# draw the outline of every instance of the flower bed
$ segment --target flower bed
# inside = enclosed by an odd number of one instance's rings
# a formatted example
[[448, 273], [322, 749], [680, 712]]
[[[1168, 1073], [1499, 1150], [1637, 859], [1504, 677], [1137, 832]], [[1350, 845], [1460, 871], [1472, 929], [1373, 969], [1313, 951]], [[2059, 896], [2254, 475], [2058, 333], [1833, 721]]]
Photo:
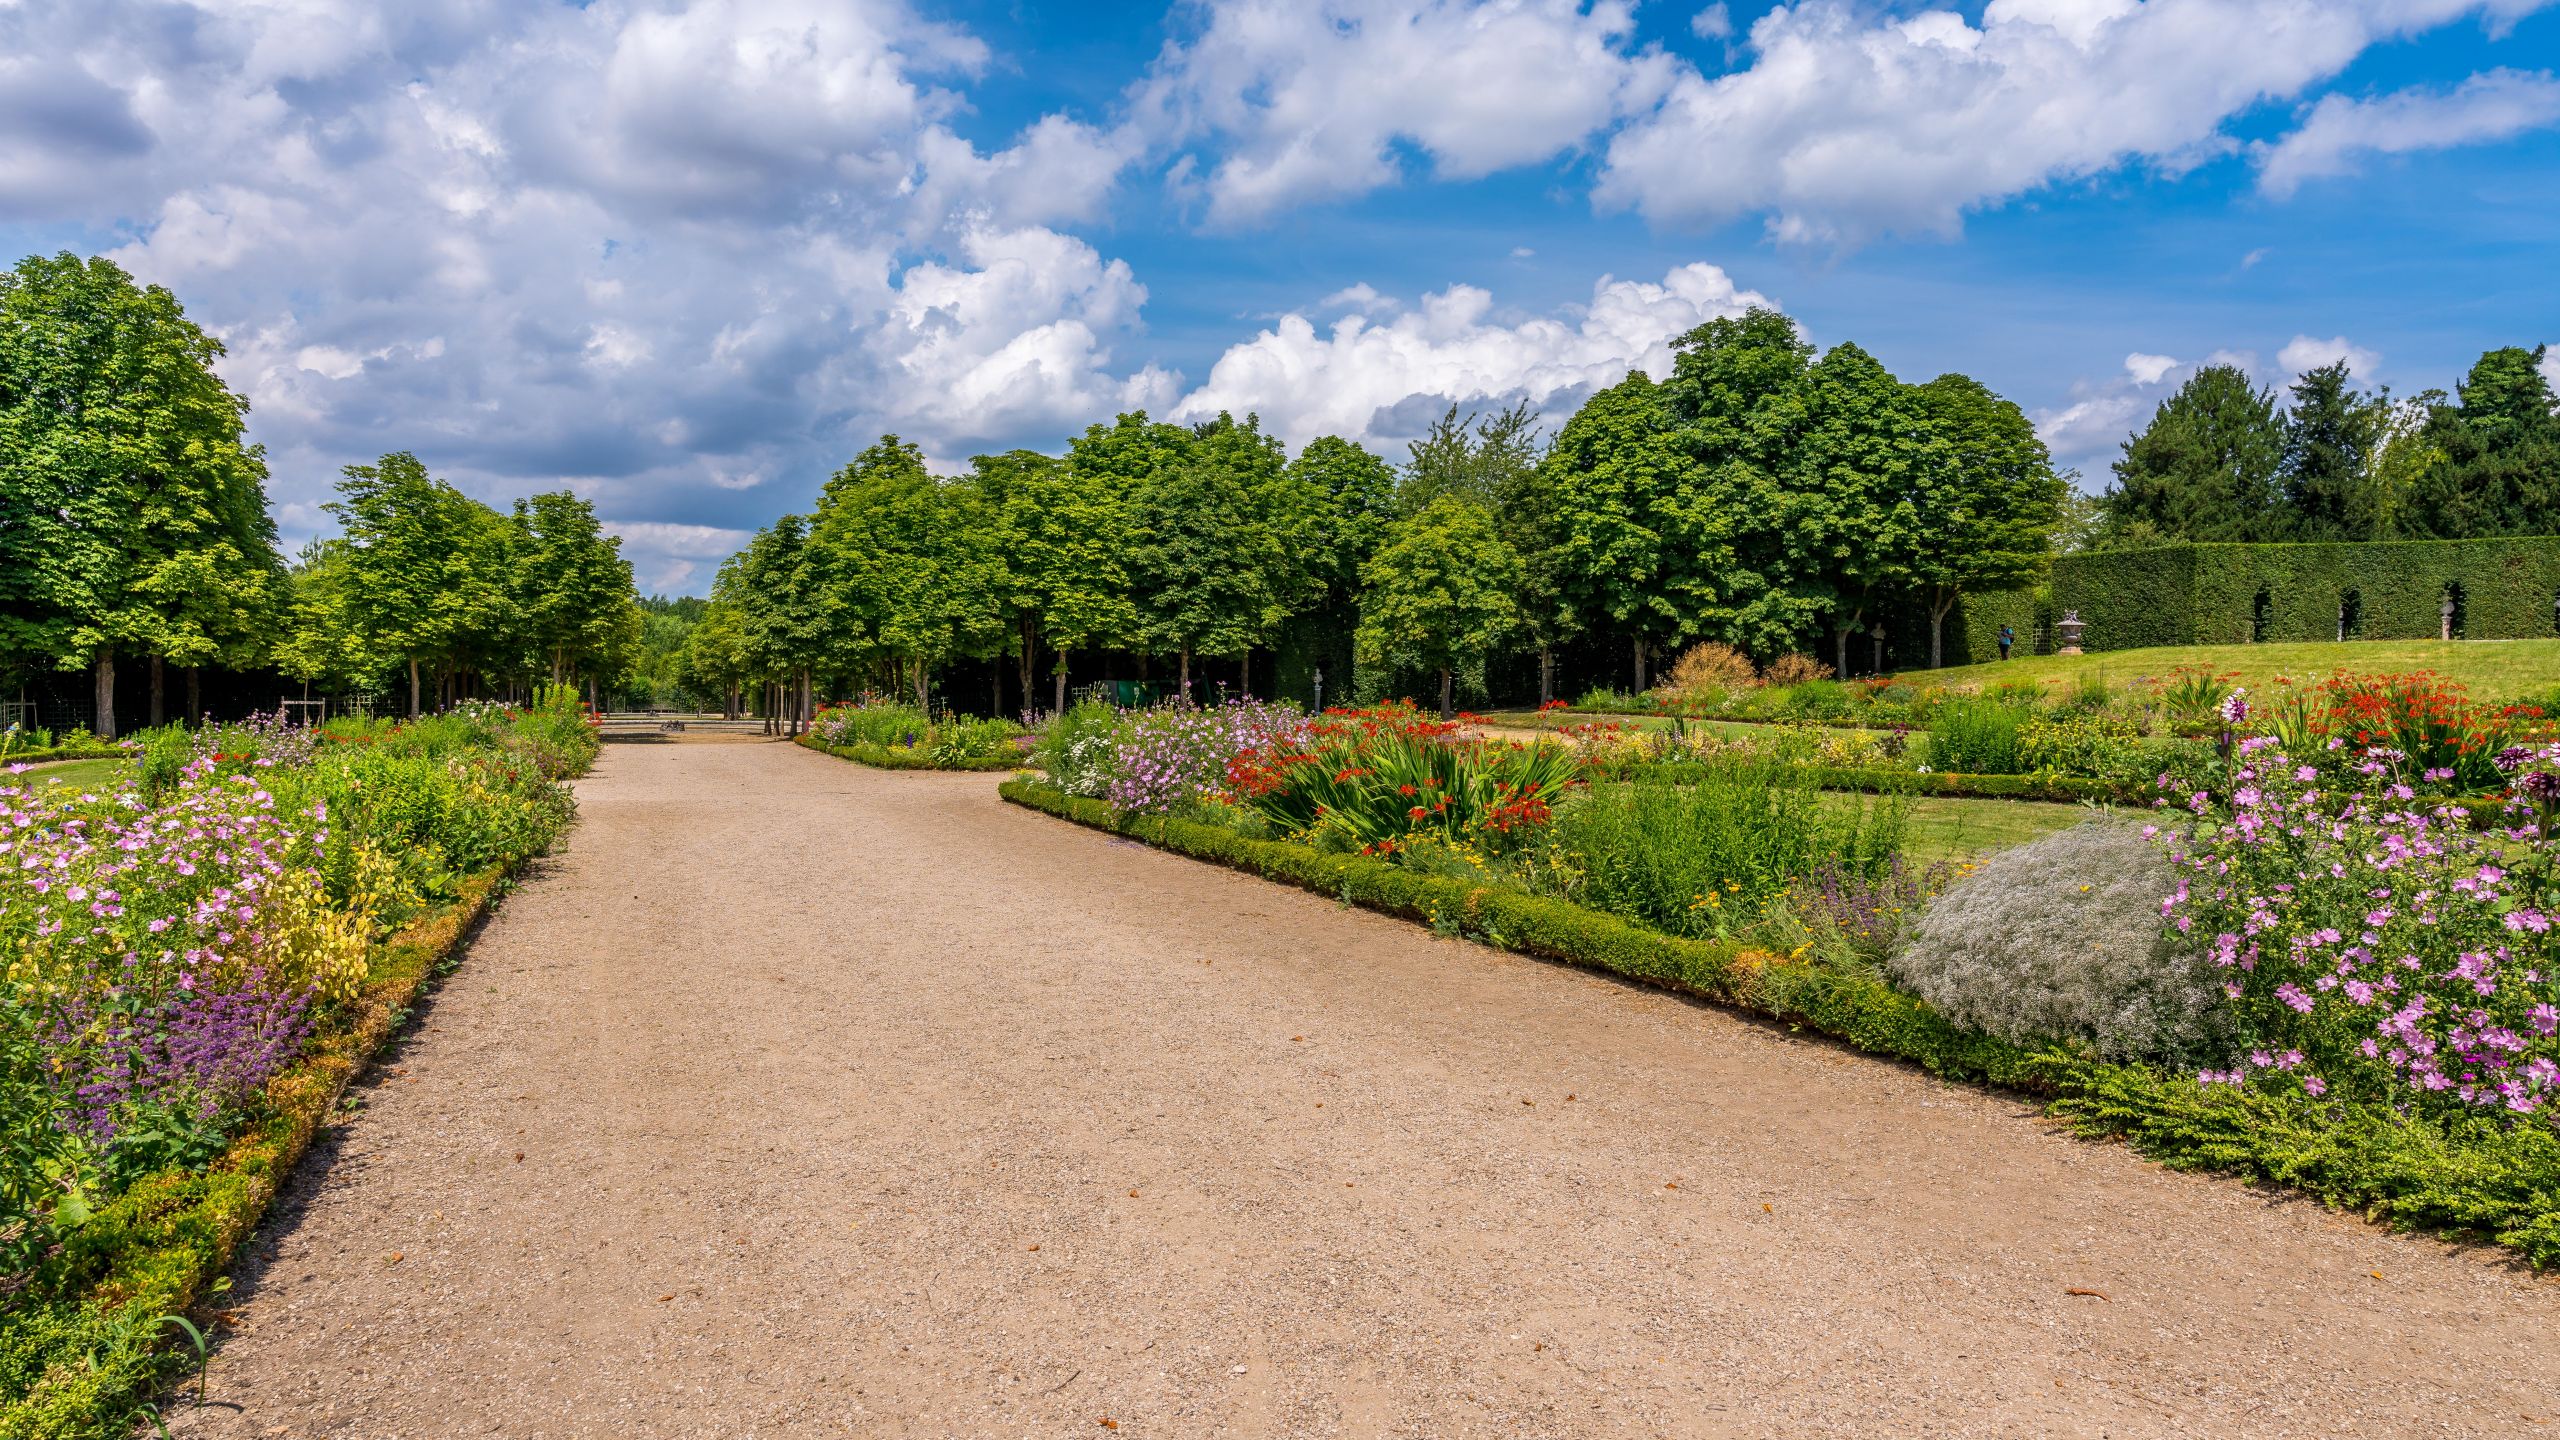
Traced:
[[[2513, 805], [2479, 831], [2480, 806], [2437, 805], [2423, 820], [2381, 817], [2414, 808], [2408, 784], [2376, 778], [2373, 805], [2331, 792], [2272, 795], [2254, 769], [2265, 740], [2244, 746], [2233, 797], [2160, 776], [2153, 789], [2185, 800], [2176, 855], [2217, 877], [2217, 892], [2178, 888], [2168, 857], [2129, 828], [2063, 832], [2050, 848], [2078, 870], [2059, 874], [2023, 848], [1992, 890], [1961, 866], [1914, 868], [1899, 853], [1906, 771], [1865, 775], [1886, 793], [1847, 803], [1817, 794], [1818, 771], [1737, 747], [1682, 762], [1575, 766], [1560, 747], [1472, 744], [1401, 708], [1322, 716], [1088, 715], [1043, 744], [1085, 795], [1024, 779], [1002, 787], [1014, 802], [1531, 954], [1595, 966], [1797, 1023], [1940, 1073], [2033, 1091], [2085, 1133], [2120, 1135], [2164, 1162], [2276, 1180], [2392, 1223], [2488, 1235], [2540, 1265], [2560, 1261], [2560, 1139], [2546, 1106], [2560, 1062], [2546, 919], [2560, 906], [2542, 833]], [[2326, 909], [2292, 914], [2265, 897], [2321, 888], [2252, 871], [2228, 841], [2276, 827], [2336, 837], [2294, 867], [2339, 866], [2323, 884], [2374, 889], [2355, 868], [2384, 856], [2435, 902], [2402, 918], [2435, 1001], [2411, 1014], [2408, 999], [2339, 1021], [2306, 959], [2285, 971], [2243, 943], [2227, 950], [2244, 981], [2208, 983], [2203, 938], [2175, 926], [2182, 905], [2224, 906], [2215, 924], [2297, 957], [2336, 943]], [[2361, 1038], [2396, 1035], [2411, 1054], [2459, 1056], [2472, 1073], [2407, 1084], [2405, 1057], [2362, 1054]], [[2503, 756], [2518, 788], [2560, 790], [2560, 748]], [[2029, 912], [2047, 946], [2082, 946], [2088, 958], [2048, 957], [1998, 926]], [[1949, 886], [1967, 887], [1934, 937], [1912, 929]], [[1977, 964], [1965, 934], [1997, 934], [2004, 958]], [[1185, 737], [1173, 759], [1131, 737], [1153, 730]], [[2530, 905], [2508, 876], [2540, 875]], [[1121, 765], [1139, 766], [1147, 783], [1129, 789]], [[2009, 776], [2018, 787], [2054, 785], [2053, 777]], [[2458, 895], [2469, 920], [2446, 929]]]
[[947, 715], [937, 720], [912, 706], [868, 697], [850, 705], [822, 707], [800, 740], [805, 746], [877, 768], [987, 771], [1013, 768], [1018, 762], [1020, 728], [1008, 722]]
[[121, 1432], [168, 1363], [169, 1322], [218, 1274], [354, 1073], [514, 868], [549, 844], [572, 813], [558, 776], [582, 770], [595, 754], [593, 736], [565, 695], [529, 713], [454, 713], [409, 725], [339, 722], [322, 735], [281, 725], [146, 733], [138, 775], [113, 798], [78, 798], [0, 789], [11, 818], [0, 875], [0, 931], [13, 957], [0, 1007], [0, 1076], [10, 1116], [0, 1152], [0, 1295], [0, 1438]]

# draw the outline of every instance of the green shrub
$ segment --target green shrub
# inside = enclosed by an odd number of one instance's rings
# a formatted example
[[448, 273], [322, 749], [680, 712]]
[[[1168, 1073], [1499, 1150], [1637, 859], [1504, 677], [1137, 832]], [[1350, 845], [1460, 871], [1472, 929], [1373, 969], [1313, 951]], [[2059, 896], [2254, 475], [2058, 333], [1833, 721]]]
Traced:
[[2071, 776], [2101, 779], [2130, 789], [2156, 774], [2132, 722], [2104, 715], [2076, 714], [2054, 719], [2030, 718], [2018, 728], [2016, 750], [2020, 771], [2046, 776]]
[[1847, 716], [1851, 707], [1850, 688], [1840, 681], [1829, 679], [1809, 679], [1791, 685], [1771, 687], [1768, 698], [1773, 713], [1816, 720], [1835, 720]]
[[1887, 969], [1895, 980], [1950, 1020], [2025, 1045], [2061, 1038], [2082, 1040], [2107, 1059], [2160, 1061], [2178, 1065], [2219, 1064], [2228, 1059], [2230, 1023], [2210, 964], [2168, 940], [2159, 905], [2177, 881], [2165, 856], [2136, 823], [2110, 819], [2085, 823], [1992, 855], [1923, 911], [1911, 938], [1887, 958]]
[[1550, 842], [1565, 860], [1549, 871], [1567, 876], [1568, 899], [1675, 934], [1698, 937], [1735, 935], [1795, 884], [1829, 861], [1859, 875], [1880, 870], [1898, 846], [1906, 807], [1890, 797], [1855, 805], [1828, 804], [1801, 769], [1772, 762], [1703, 765], [1690, 783], [1644, 781], [1596, 786], [1558, 811]]
[[1077, 703], [1051, 720], [1042, 732], [1030, 758], [1065, 794], [1100, 798], [1110, 781], [1115, 736], [1123, 714], [1118, 707], [1094, 699]]
[[1980, 775], [2018, 774], [2026, 770], [2019, 733], [2035, 713], [2030, 707], [1993, 695], [1952, 697], [1937, 707], [1930, 721], [1929, 763], [1933, 769]]

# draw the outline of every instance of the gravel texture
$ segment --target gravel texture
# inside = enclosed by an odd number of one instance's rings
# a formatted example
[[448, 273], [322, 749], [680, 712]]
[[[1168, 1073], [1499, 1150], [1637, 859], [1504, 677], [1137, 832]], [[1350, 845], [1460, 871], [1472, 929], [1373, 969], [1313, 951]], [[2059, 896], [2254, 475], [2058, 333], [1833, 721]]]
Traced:
[[319, 1146], [243, 1259], [205, 1410], [171, 1401], [181, 1436], [1820, 1435], [2560, 1435], [2560, 1287], [2504, 1262], [2059, 1135], [2025, 1106], [1651, 992], [1476, 947], [1001, 804], [993, 776], [877, 772], [777, 743], [610, 746], [565, 850], [507, 901], [349, 1120]]

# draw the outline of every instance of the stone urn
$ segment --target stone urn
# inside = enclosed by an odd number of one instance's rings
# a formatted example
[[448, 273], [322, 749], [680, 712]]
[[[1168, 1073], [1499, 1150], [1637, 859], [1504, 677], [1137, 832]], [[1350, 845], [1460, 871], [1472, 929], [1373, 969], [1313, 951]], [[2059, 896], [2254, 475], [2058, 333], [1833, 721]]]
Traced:
[[2085, 624], [2077, 614], [2076, 610], [2067, 610], [2056, 625], [2059, 642], [2058, 653], [2064, 655], [2077, 655], [2083, 653], [2081, 639]]

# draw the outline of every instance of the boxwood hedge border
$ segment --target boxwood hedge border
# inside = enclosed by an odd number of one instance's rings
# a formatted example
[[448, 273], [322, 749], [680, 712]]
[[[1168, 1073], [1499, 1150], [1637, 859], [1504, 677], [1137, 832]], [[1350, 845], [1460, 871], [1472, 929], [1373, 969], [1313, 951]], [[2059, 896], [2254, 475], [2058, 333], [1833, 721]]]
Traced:
[[2535, 1268], [2560, 1262], [2560, 1137], [2538, 1127], [2505, 1128], [2486, 1120], [2447, 1125], [2366, 1105], [2330, 1104], [2205, 1087], [2150, 1067], [2105, 1064], [2061, 1048], [2034, 1049], [1962, 1029], [1875, 977], [1799, 963], [1732, 944], [1672, 937], [1565, 901], [1412, 873], [1375, 858], [1327, 853], [1303, 844], [1249, 838], [1220, 827], [1171, 817], [1132, 814], [1019, 777], [998, 787], [1004, 799], [1035, 811], [1528, 955], [1617, 975], [1832, 1037], [1860, 1050], [1916, 1064], [1945, 1079], [1984, 1083], [2032, 1096], [2084, 1138], [2117, 1137], [2162, 1163], [2280, 1185], [2387, 1225], [2495, 1241]]

